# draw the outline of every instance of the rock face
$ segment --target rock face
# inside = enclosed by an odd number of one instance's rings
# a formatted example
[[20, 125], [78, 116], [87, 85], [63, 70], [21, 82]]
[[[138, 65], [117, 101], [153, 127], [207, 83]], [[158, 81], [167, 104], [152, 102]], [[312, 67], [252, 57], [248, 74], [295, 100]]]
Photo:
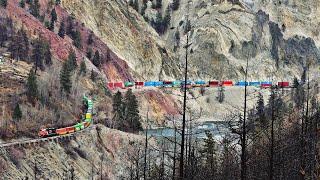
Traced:
[[133, 71], [136, 80], [152, 80], [174, 78], [178, 76], [177, 65], [172, 55], [165, 47], [164, 43], [157, 34], [144, 20], [137, 12], [130, 7], [127, 6], [126, 1], [121, 0], [113, 1], [89, 1], [71, 0], [69, 1], [63, 1], [62, 6], [79, 19], [89, 28], [119, 56], [125, 60]]

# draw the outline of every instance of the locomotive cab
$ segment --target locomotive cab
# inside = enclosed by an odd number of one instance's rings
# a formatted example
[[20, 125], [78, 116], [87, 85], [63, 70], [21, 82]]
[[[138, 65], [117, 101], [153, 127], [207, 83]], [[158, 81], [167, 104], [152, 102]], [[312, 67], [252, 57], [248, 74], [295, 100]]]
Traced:
[[57, 135], [56, 130], [55, 128], [44, 128], [40, 130], [38, 134], [40, 137], [48, 137]]

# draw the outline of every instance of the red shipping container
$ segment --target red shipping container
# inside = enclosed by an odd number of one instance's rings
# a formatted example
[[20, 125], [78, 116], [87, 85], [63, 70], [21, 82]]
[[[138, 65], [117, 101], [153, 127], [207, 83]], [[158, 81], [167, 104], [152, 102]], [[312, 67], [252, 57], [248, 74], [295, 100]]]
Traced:
[[107, 83], [107, 87], [110, 89], [113, 89], [114, 87], [114, 83]]
[[73, 127], [66, 127], [66, 129], [67, 133], [71, 133], [75, 132], [75, 128]]
[[115, 84], [114, 82], [114, 87], [117, 88], [124, 88], [124, 86], [122, 82], [116, 82]]
[[135, 86], [143, 86], [144, 84], [144, 82], [135, 82]]
[[219, 86], [219, 81], [209, 81], [209, 86]]
[[223, 86], [233, 86], [233, 81], [222, 81], [221, 84]]
[[278, 86], [281, 87], [289, 87], [289, 82], [278, 82]]
[[261, 84], [261, 87], [266, 88], [273, 86], [270, 84]]

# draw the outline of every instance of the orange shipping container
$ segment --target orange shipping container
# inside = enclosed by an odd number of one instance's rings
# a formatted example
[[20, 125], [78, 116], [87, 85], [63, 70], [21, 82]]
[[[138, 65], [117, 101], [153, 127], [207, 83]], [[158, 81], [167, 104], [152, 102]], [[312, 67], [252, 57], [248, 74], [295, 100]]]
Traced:
[[73, 127], [67, 127], [65, 128], [68, 134], [69, 133], [74, 133], [75, 132], [75, 128]]
[[67, 129], [65, 128], [59, 128], [61, 129], [57, 129], [56, 132], [58, 135], [62, 135], [67, 134]]

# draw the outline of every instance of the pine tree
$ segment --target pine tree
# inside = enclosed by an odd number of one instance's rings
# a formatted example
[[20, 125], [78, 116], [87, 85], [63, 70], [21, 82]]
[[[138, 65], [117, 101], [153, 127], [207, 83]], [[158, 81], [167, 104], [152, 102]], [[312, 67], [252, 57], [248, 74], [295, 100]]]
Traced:
[[44, 54], [45, 64], [50, 66], [51, 64], [52, 66], [52, 57], [50, 49], [51, 49], [50, 44], [47, 42], [45, 42], [44, 45]]
[[5, 42], [8, 40], [7, 27], [6, 25], [2, 24], [0, 24], [0, 47], [3, 47]]
[[25, 1], [24, 0], [20, 0], [19, 5], [21, 8], [25, 8]]
[[92, 31], [88, 37], [87, 44], [89, 45], [93, 44], [94, 40], [93, 42], [93, 34]]
[[140, 119], [138, 103], [138, 102], [135, 95], [133, 94], [131, 89], [129, 89], [126, 94], [125, 97], [125, 120], [129, 126], [133, 133], [134, 132], [142, 130], [142, 127], [140, 121], [141, 117]]
[[190, 31], [191, 29], [191, 24], [190, 20], [187, 20], [185, 25], [184, 28], [184, 32], [186, 33]]
[[55, 21], [57, 21], [57, 14], [55, 8], [53, 8], [51, 12], [51, 21], [57, 22]]
[[69, 64], [68, 67], [70, 71], [74, 71], [76, 69], [77, 65], [77, 61], [75, 52], [72, 50], [69, 52], [67, 63]]
[[66, 92], [67, 96], [70, 94], [72, 86], [71, 77], [71, 72], [72, 72], [69, 61], [65, 61], [63, 64], [62, 68], [60, 72], [60, 77], [61, 91], [62, 91]]
[[20, 29], [17, 33], [13, 35], [12, 40], [9, 45], [8, 50], [11, 52], [12, 58], [19, 60], [21, 59], [26, 60], [28, 59], [29, 49], [29, 41], [25, 31], [22, 29]]
[[34, 2], [31, 0], [26, 0], [26, 3], [30, 5], [31, 4]]
[[98, 75], [95, 71], [94, 72], [92, 68], [90, 78], [93, 82], [95, 82]]
[[38, 91], [37, 78], [35, 73], [33, 69], [31, 69], [29, 75], [28, 74], [27, 84], [26, 88], [27, 88], [26, 94], [28, 98], [28, 101], [34, 104], [36, 100], [38, 97]]
[[51, 31], [54, 32], [54, 28], [55, 24], [54, 26], [55, 22], [51, 20], [47, 28]]
[[72, 38], [73, 34], [74, 34], [73, 19], [71, 16], [69, 16], [67, 22], [66, 34], [70, 37]]
[[220, 86], [218, 92], [218, 96], [216, 97], [219, 103], [223, 103], [225, 97], [224, 93], [225, 89], [224, 91], [224, 86]]
[[172, 4], [172, 8], [174, 11], [178, 10], [178, 9], [180, 5], [180, 0], [173, 0]]
[[90, 47], [87, 51], [87, 55], [86, 55], [88, 59], [90, 59], [91, 60], [93, 52], [93, 51]]
[[257, 105], [256, 107], [258, 119], [260, 123], [260, 124], [262, 127], [266, 127], [267, 123], [266, 125], [266, 120], [264, 106], [265, 106], [264, 103], [263, 95], [260, 93], [259, 92], [258, 98]]
[[86, 65], [84, 60], [83, 60], [80, 65], [80, 74], [81, 74], [85, 75], [86, 73]]
[[7, 4], [7, 0], [0, 0], [0, 6], [5, 7], [6, 9]]
[[72, 36], [74, 46], [75, 46], [80, 49], [82, 48], [81, 41], [81, 34], [77, 29], [74, 33], [73, 38]]
[[33, 47], [32, 54], [32, 58], [34, 62], [35, 68], [35, 72], [36, 72], [38, 67], [41, 69], [39, 70], [44, 70], [43, 60], [45, 59], [44, 54], [44, 45], [43, 41], [40, 40], [40, 39], [36, 39], [38, 40], [35, 40], [33, 44], [34, 44]]
[[40, 7], [39, 0], [34, 0], [33, 3], [30, 4], [30, 12], [34, 17], [39, 18], [40, 16]]
[[211, 177], [215, 177], [215, 176], [217, 172], [217, 146], [212, 134], [208, 130], [206, 133], [206, 139], [204, 139], [204, 146], [202, 150], [201, 151], [203, 158], [204, 156], [205, 162], [205, 166], [207, 170], [210, 174]]
[[138, 12], [139, 12], [139, 1], [138, 0], [134, 0], [133, 8]]
[[165, 12], [165, 15], [163, 19], [163, 25], [165, 29], [165, 30], [170, 26], [171, 18], [170, 10], [170, 6], [168, 6]]
[[17, 103], [14, 109], [13, 116], [11, 117], [15, 120], [20, 120], [22, 118], [22, 114], [19, 104]]
[[160, 9], [162, 6], [162, 0], [156, 0], [156, 3], [155, 8]]
[[96, 67], [100, 67], [101, 61], [99, 52], [98, 49], [95, 53], [95, 54], [92, 61], [93, 63]]
[[124, 122], [123, 124], [124, 114], [124, 107], [123, 98], [121, 92], [117, 91], [118, 92], [114, 95], [112, 99], [113, 99], [113, 105], [112, 103], [114, 118], [113, 116], [113, 120], [118, 124], [116, 125], [120, 128], [124, 128]]
[[56, 5], [57, 5], [61, 4], [61, 0], [56, 0]]
[[140, 15], [141, 14], [143, 17], [145, 14], [145, 12], [147, 8], [147, 2], [143, 2], [141, 9]]
[[59, 27], [58, 35], [62, 38], [64, 38], [65, 34], [65, 26], [64, 21], [61, 21], [60, 28]]

